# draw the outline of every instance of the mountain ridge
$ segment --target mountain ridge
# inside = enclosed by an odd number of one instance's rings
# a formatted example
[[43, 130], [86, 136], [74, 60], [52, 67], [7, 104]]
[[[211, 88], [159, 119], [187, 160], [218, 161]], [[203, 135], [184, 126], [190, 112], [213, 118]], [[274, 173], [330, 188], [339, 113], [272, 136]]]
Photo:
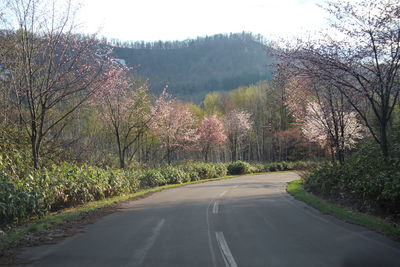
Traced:
[[243, 32], [232, 34], [221, 34], [182, 41], [161, 41], [149, 43], [141, 42], [132, 42], [121, 44], [114, 44], [114, 56], [124, 60], [128, 66], [133, 67], [137, 75], [147, 77], [149, 81], [151, 93], [159, 94], [167, 84], [169, 92], [181, 99], [199, 103], [207, 93], [214, 91], [228, 91], [239, 87], [256, 83], [261, 80], [271, 80], [273, 72], [272, 64], [273, 60], [269, 53], [270, 47], [261, 36]]

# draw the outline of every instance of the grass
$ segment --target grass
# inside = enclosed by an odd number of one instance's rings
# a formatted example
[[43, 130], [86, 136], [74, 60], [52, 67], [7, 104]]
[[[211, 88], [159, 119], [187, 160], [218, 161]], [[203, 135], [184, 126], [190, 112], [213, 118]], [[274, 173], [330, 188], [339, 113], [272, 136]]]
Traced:
[[396, 239], [400, 239], [400, 227], [385, 219], [374, 216], [360, 212], [351, 210], [345, 207], [329, 202], [314, 195], [310, 193], [306, 192], [302, 184], [301, 179], [299, 179], [289, 183], [287, 187], [287, 192], [293, 196], [297, 199], [302, 201], [314, 207], [319, 210], [323, 213], [332, 215], [347, 222], [363, 226], [375, 231], [383, 233], [396, 238]]

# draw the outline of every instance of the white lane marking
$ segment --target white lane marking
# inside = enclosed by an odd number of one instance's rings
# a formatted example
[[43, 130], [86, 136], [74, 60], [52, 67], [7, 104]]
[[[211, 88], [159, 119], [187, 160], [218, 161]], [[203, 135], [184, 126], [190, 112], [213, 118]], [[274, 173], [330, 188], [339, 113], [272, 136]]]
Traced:
[[240, 185], [237, 185], [233, 187], [234, 189], [238, 187]]
[[217, 202], [218, 201], [214, 202], [213, 208], [213, 212], [214, 214], [218, 214], [219, 207], [219, 203]]
[[217, 241], [225, 263], [226, 267], [237, 267], [237, 265], [229, 248], [222, 232], [215, 232]]
[[[144, 245], [141, 249], [137, 250], [133, 257], [134, 265], [141, 265], [143, 262], [147, 253], [153, 245], [158, 237], [165, 222], [165, 219], [163, 219], [153, 228], [151, 236], [145, 241]], [[127, 266], [132, 266], [132, 264], [128, 264]]]
[[214, 252], [214, 248], [212, 242], [210, 227], [209, 214], [209, 210], [211, 206], [211, 203], [213, 203], [213, 200], [211, 200], [206, 210], [206, 218], [207, 226], [208, 236], [209, 246], [211, 257], [213, 264], [214, 267], [217, 267], [216, 262], [215, 254]]
[[224, 196], [227, 192], [228, 191], [226, 191], [222, 192], [219, 196], [221, 197]]

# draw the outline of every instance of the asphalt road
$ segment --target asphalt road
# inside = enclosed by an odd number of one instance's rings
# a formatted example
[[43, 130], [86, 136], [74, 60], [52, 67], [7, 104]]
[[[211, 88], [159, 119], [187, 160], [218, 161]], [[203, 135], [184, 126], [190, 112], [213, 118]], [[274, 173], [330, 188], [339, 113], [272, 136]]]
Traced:
[[66, 239], [57, 244], [27, 249], [21, 256], [33, 261], [33, 266], [182, 266], [188, 267], [199, 266], [297, 266], [336, 266], [363, 266], [400, 266], [400, 244], [361, 227], [342, 222], [328, 215], [324, 215], [289, 196], [285, 191], [286, 183], [298, 177], [295, 173], [278, 173], [242, 177], [186, 186], [162, 191], [144, 199], [133, 201], [123, 205], [120, 211], [113, 213], [86, 227], [85, 232]]

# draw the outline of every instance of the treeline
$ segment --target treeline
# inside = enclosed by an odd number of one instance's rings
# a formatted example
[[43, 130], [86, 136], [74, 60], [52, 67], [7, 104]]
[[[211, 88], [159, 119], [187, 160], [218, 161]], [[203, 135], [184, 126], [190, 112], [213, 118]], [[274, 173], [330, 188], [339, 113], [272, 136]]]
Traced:
[[114, 56], [125, 60], [129, 67], [133, 67], [137, 74], [149, 78], [150, 92], [159, 94], [167, 84], [170, 89], [170, 93], [184, 100], [188, 100], [199, 103], [208, 92], [230, 90], [255, 83], [261, 80], [272, 80], [273, 69], [272, 65], [273, 61], [269, 54], [271, 50], [269, 45], [258, 35], [254, 36], [250, 33], [241, 33], [226, 35], [216, 35], [208, 37], [200, 37], [196, 39], [176, 42], [137, 43], [130, 46], [118, 46], [114, 48]]
[[110, 39], [104, 38], [102, 40], [111, 46], [116, 47], [128, 48], [139, 49], [175, 49], [186, 48], [205, 45], [210, 42], [220, 41], [228, 39], [232, 40], [253, 41], [263, 44], [268, 44], [268, 41], [260, 34], [255, 35], [250, 32], [243, 32], [241, 33], [217, 34], [212, 36], [198, 37], [195, 39], [189, 39], [181, 41], [160, 41], [162, 40], [152, 42], [138, 41], [122, 41], [118, 39], [114, 38]]
[[[121, 63], [109, 47], [93, 36], [82, 36], [73, 32], [73, 21], [67, 16], [56, 17], [54, 12], [43, 12], [44, 16], [37, 16], [39, 7], [46, 11], [48, 7], [39, 1], [27, 6], [15, 5], [7, 14], [14, 14], [19, 26], [6, 32], [1, 39], [1, 56], [2, 68], [0, 114], [2, 134], [5, 138], [2, 147], [11, 162], [29, 158], [33, 165], [24, 168], [42, 169], [66, 161], [71, 161], [99, 166], [126, 169], [135, 169], [158, 166], [188, 159], [221, 162], [241, 160], [254, 161], [272, 161], [297, 160], [305, 158], [313, 159], [325, 156], [325, 147], [321, 147], [304, 137], [299, 130], [287, 105], [285, 83], [279, 76], [273, 83], [265, 81], [228, 92], [209, 93], [199, 105], [179, 100], [170, 94], [175, 90], [172, 86], [155, 95], [150, 92], [148, 79], [137, 75], [134, 69]], [[200, 59], [205, 56], [214, 62], [209, 53], [217, 54], [228, 51], [225, 55], [232, 64], [228, 65], [218, 60], [213, 64], [209, 62], [205, 65], [216, 66], [238, 78], [237, 67], [245, 60], [256, 69], [260, 67], [252, 62], [269, 62], [258, 55], [260, 50], [265, 57], [265, 46], [257, 41], [251, 34], [240, 34], [222, 35], [196, 40], [195, 50], [187, 49], [189, 55], [179, 54], [182, 60]], [[160, 68], [160, 56], [157, 49], [149, 49], [159, 61], [151, 69]], [[202, 79], [200, 69], [192, 73], [193, 79]], [[202, 73], [205, 77], [214, 71], [212, 66], [208, 71]], [[161, 68], [160, 73], [168, 73], [171, 68]], [[50, 21], [55, 22], [43, 28]], [[187, 90], [193, 91], [188, 85]], [[147, 58], [146, 62], [153, 62]]]

